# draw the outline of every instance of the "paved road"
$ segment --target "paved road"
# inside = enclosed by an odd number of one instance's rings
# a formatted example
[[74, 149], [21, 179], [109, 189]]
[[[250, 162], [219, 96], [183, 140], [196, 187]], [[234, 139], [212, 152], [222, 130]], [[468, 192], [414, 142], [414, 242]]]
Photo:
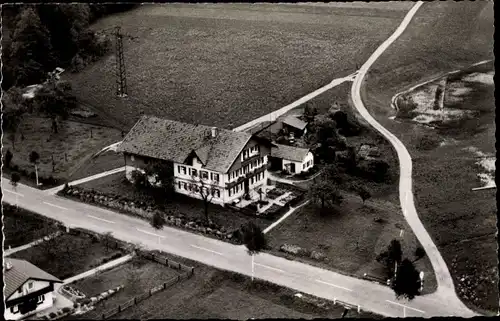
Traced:
[[[251, 275], [251, 259], [244, 247], [231, 244], [173, 228], [166, 227], [159, 231], [152, 228], [146, 221], [93, 206], [48, 194], [43, 191], [20, 184], [14, 190], [8, 179], [2, 178], [3, 201], [14, 205], [17, 199], [19, 206], [57, 220], [68, 226], [85, 228], [99, 233], [112, 232], [113, 236], [121, 240], [142, 245], [146, 249], [156, 249], [191, 259], [218, 268]], [[417, 297], [409, 303], [404, 303], [395, 299], [394, 294], [390, 288], [364, 280], [350, 277], [330, 271], [265, 253], [261, 253], [255, 257], [255, 277], [294, 289], [300, 292], [307, 293], [332, 300], [339, 299], [354, 305], [360, 305], [362, 309], [390, 317], [412, 316], [416, 317], [447, 316], [474, 316], [469, 310], [459, 307], [443, 298], [434, 294]], [[409, 308], [404, 308], [399, 304], [405, 304]]]
[[[113, 236], [124, 241], [140, 244], [147, 249], [157, 249], [204, 263], [218, 268], [251, 275], [251, 259], [243, 246], [238, 246], [175, 229], [166, 227], [162, 231], [153, 230], [146, 221], [63, 198], [20, 184], [14, 191], [9, 180], [4, 178], [2, 182], [3, 200], [62, 222], [68, 226], [85, 228], [99, 233], [112, 232]], [[449, 291], [441, 291], [428, 295], [420, 296], [407, 303], [396, 300], [391, 289], [375, 283], [347, 276], [301, 263], [263, 253], [255, 257], [255, 277], [288, 287], [299, 291], [332, 300], [339, 299], [354, 305], [360, 305], [362, 309], [390, 317], [398, 317], [411, 316], [415, 317], [454, 316], [471, 317], [477, 315], [468, 309]], [[401, 142], [376, 122], [365, 109], [359, 95], [359, 89], [364, 75], [373, 62], [404, 30], [421, 3], [418, 3], [408, 14], [399, 28], [374, 54], [363, 67], [353, 86], [352, 95], [358, 110], [370, 123], [384, 134], [396, 147], [401, 163], [401, 198], [405, 216], [416, 233], [427, 251], [438, 274], [439, 289], [450, 289], [446, 266], [440, 265], [442, 259], [427, 233], [418, 219], [413, 203], [413, 197], [411, 193], [411, 158]], [[298, 100], [297, 106], [304, 101]], [[248, 128], [255, 123], [249, 123]]]
[[360, 114], [375, 128], [389, 140], [394, 147], [398, 155], [400, 166], [400, 179], [399, 190], [401, 207], [405, 218], [425, 250], [432, 264], [437, 279], [438, 287], [436, 295], [449, 302], [459, 310], [468, 308], [457, 298], [453, 281], [447, 266], [439, 251], [428, 233], [419, 218], [414, 203], [412, 189], [412, 160], [409, 153], [401, 141], [394, 135], [377, 122], [369, 113], [363, 103], [360, 93], [360, 89], [367, 71], [376, 60], [403, 32], [422, 3], [418, 2], [410, 11], [396, 31], [376, 50], [360, 69], [358, 74], [352, 85], [351, 94], [354, 105]]

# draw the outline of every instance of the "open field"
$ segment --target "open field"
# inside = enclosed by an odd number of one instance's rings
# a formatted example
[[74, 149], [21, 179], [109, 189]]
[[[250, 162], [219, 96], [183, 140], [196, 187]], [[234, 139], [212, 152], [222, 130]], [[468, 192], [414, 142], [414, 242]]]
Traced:
[[98, 303], [95, 310], [77, 317], [77, 318], [92, 319], [99, 318], [103, 311], [114, 308], [148, 291], [162, 282], [166, 282], [178, 275], [177, 271], [159, 263], [142, 258], [136, 257], [130, 261], [114, 268], [87, 278], [76, 281], [73, 285], [84, 293], [88, 297], [95, 296], [103, 292], [117, 287], [121, 285], [125, 287], [105, 300]]
[[[35, 171], [34, 165], [29, 162], [29, 154], [35, 150], [40, 156], [38, 171], [39, 177], [52, 177], [65, 181], [82, 164], [102, 148], [110, 144], [121, 140], [121, 131], [111, 128], [103, 127], [71, 121], [61, 121], [58, 126], [58, 135], [52, 132], [50, 119], [33, 116], [25, 116], [18, 127], [14, 149], [12, 145], [12, 136], [7, 132], [2, 139], [4, 153], [9, 149], [13, 154], [11, 168], [16, 165], [22, 170], [26, 170], [30, 173]], [[26, 178], [24, 176], [21, 182], [25, 183]]]
[[[415, 259], [414, 255], [418, 242], [402, 215], [394, 215], [401, 210], [390, 202], [378, 199], [368, 200], [364, 206], [359, 198], [343, 193], [345, 199], [341, 205], [331, 210], [329, 215], [321, 216], [318, 208], [311, 204], [306, 205], [290, 216], [268, 234], [272, 254], [281, 255], [286, 255], [278, 250], [284, 244], [295, 245], [309, 251], [315, 251], [324, 255], [324, 259], [315, 259], [305, 256], [294, 256], [294, 258], [306, 263], [333, 270], [337, 272], [361, 278], [364, 273], [385, 280], [387, 276], [383, 266], [375, 260], [376, 256], [387, 248], [391, 240], [397, 239], [401, 242], [404, 256], [411, 260]], [[426, 257], [414, 263], [418, 270], [425, 272], [426, 276], [424, 293], [430, 293], [436, 289], [436, 282], [431, 264]], [[399, 236], [402, 229], [403, 235]]]
[[77, 235], [72, 233], [65, 234], [22, 251], [12, 254], [11, 257], [26, 260], [37, 266], [47, 272], [61, 279], [65, 279], [82, 273], [102, 264], [103, 260], [120, 255], [124, 251], [105, 246], [104, 242], [95, 237], [88, 234], [80, 233]]
[[4, 246], [6, 248], [12, 247], [12, 248], [24, 245], [56, 232], [60, 230], [55, 221], [52, 221], [48, 218], [26, 210], [21, 208], [15, 209], [17, 208], [6, 203], [2, 204], [3, 210], [3, 224]]
[[[286, 288], [255, 280], [253, 286], [250, 278], [229, 272], [218, 270], [201, 264], [175, 257], [176, 261], [195, 267], [194, 275], [189, 279], [182, 281], [167, 289], [159, 292], [135, 306], [128, 309], [114, 316], [113, 319], [158, 319], [162, 318], [173, 319], [234, 319], [267, 318], [300, 318], [309, 319], [317, 317], [330, 318], [339, 318], [344, 309], [338, 305], [326, 310], [307, 303], [296, 301], [293, 296], [295, 292]], [[363, 312], [359, 314], [352, 310], [345, 316], [352, 318], [356, 317], [377, 318], [377, 316]]]
[[[146, 201], [147, 197], [144, 193], [136, 189], [133, 184], [127, 181], [124, 172], [110, 175], [78, 185], [78, 187], [90, 190], [92, 189], [110, 195], [119, 195], [131, 199]], [[209, 204], [209, 219], [219, 226], [223, 226], [227, 231], [233, 231], [250, 220], [252, 220], [263, 229], [273, 222], [262, 218], [254, 218], [235, 211], [229, 208], [213, 204]], [[203, 201], [179, 194], [176, 194], [174, 199], [165, 205], [165, 213], [171, 213], [175, 215], [181, 214], [190, 220], [204, 220], [204, 208]]]
[[125, 57], [129, 98], [122, 99], [115, 97], [116, 88], [114, 54], [108, 56], [77, 74], [65, 74], [63, 78], [70, 80], [76, 95], [87, 103], [118, 117], [130, 128], [142, 113], [193, 123], [232, 128], [283, 106], [339, 77], [352, 73], [398, 25], [411, 5], [403, 4], [397, 6], [364, 4], [362, 8], [337, 7], [325, 8], [271, 4], [230, 4], [226, 5], [188, 4], [170, 4], [166, 5], [144, 5], [134, 10], [102, 19], [92, 27], [98, 31], [120, 25], [124, 34], [132, 36], [124, 38]]
[[85, 160], [72, 174], [67, 181], [72, 181], [80, 179], [101, 173], [121, 167], [125, 165], [123, 154], [117, 153], [113, 151], [106, 151], [94, 157]]
[[[481, 131], [474, 131], [474, 124], [455, 131], [436, 131], [421, 125], [389, 120], [395, 111], [391, 109], [391, 98], [396, 94], [420, 83], [450, 71], [463, 69], [475, 63], [493, 58], [493, 2], [430, 2], [424, 4], [401, 37], [376, 61], [368, 75], [362, 94], [365, 104], [379, 122], [398, 137], [405, 145], [412, 156], [415, 200], [419, 216], [440, 250], [454, 278], [457, 290], [464, 303], [479, 311], [486, 310], [496, 312], [498, 308], [498, 289], [496, 223], [495, 190], [471, 192], [471, 188], [482, 186], [478, 176], [477, 155], [467, 150], [472, 146], [486, 154], [495, 152], [495, 134], [494, 115], [490, 114], [473, 121], [482, 125]], [[488, 109], [494, 108], [494, 102], [489, 95], [480, 94], [481, 101], [472, 104], [466, 101], [461, 102], [464, 109], [473, 108], [479, 103]], [[423, 137], [429, 135], [443, 143], [429, 150], [420, 150], [416, 147]]]

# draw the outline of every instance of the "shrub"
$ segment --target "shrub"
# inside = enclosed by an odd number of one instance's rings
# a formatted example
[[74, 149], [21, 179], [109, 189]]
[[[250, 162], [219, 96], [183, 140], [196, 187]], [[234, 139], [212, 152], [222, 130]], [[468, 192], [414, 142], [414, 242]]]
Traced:
[[433, 137], [429, 135], [426, 135], [422, 137], [417, 144], [416, 147], [419, 150], [431, 150], [435, 148], [439, 145], [439, 143], [438, 139]]
[[73, 309], [74, 307], [75, 309], [79, 307], [79, 303], [77, 302], [76, 301], [73, 305]]
[[62, 307], [62, 312], [65, 313], [71, 312], [69, 311], [72, 310], [68, 307], [64, 307], [63, 309]]
[[51, 318], [54, 318], [58, 315], [56, 313], [52, 312], [49, 314], [50, 319]]
[[7, 168], [9, 168], [13, 157], [13, 155], [10, 150], [7, 150], [7, 151], [4, 158], [4, 163]]
[[19, 166], [18, 165], [14, 165], [12, 168], [13, 170], [17, 172], [21, 172], [23, 174], [25, 174], [25, 171], [23, 170], [20, 171], [19, 168]]

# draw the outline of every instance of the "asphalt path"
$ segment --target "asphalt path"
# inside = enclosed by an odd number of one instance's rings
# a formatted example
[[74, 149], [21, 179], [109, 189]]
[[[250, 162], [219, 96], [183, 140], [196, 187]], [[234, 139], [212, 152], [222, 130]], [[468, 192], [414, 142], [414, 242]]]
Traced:
[[404, 217], [417, 237], [425, 251], [433, 267], [436, 276], [438, 287], [436, 294], [444, 300], [451, 303], [459, 309], [467, 309], [457, 296], [455, 290], [454, 284], [446, 263], [440, 253], [429, 234], [420, 220], [414, 204], [414, 198], [412, 188], [412, 160], [410, 155], [403, 143], [393, 134], [376, 121], [370, 114], [364, 105], [361, 97], [360, 90], [367, 72], [372, 65], [383, 53], [404, 31], [416, 12], [423, 3], [419, 1], [414, 6], [394, 33], [383, 43], [379, 47], [363, 65], [360, 69], [353, 83], [351, 90], [352, 101], [355, 107], [364, 119], [390, 141], [397, 153], [400, 166], [400, 179], [399, 186], [400, 202]]
[[[159, 250], [190, 259], [221, 269], [252, 276], [251, 259], [244, 246], [236, 245], [177, 229], [168, 227], [159, 230], [153, 229], [147, 221], [137, 218], [58, 196], [21, 184], [14, 188], [8, 179], [2, 178], [3, 201], [26, 209], [57, 220], [70, 227], [80, 227], [99, 233], [111, 232], [115, 238], [137, 244], [147, 250]], [[458, 306], [435, 294], [420, 296], [409, 302], [398, 301], [390, 288], [373, 282], [348, 276], [265, 253], [261, 253], [255, 256], [254, 277], [267, 281], [330, 300], [338, 299], [353, 305], [360, 305], [361, 309], [389, 317], [473, 316], [472, 312]]]

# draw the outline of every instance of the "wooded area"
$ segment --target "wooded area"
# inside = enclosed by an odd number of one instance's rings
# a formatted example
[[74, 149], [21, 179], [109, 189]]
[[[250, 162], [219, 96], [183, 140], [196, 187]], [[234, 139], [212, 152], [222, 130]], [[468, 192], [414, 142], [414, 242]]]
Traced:
[[80, 4], [50, 4], [2, 5], [3, 26], [2, 37], [3, 78], [2, 89], [7, 90], [13, 86], [22, 87], [43, 82], [47, 77], [47, 73], [57, 67], [73, 70], [78, 70], [106, 53], [111, 47], [111, 40], [104, 35], [100, 36], [88, 26], [96, 20], [109, 14], [132, 9], [136, 4]]

